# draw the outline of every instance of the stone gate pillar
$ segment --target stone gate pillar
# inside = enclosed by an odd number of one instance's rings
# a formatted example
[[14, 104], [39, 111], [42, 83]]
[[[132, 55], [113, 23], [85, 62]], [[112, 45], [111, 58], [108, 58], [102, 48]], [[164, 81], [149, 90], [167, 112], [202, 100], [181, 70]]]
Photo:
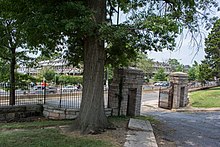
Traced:
[[136, 116], [140, 115], [141, 101], [142, 91], [142, 87], [144, 80], [144, 75], [143, 71], [135, 69], [129, 69], [131, 68], [126, 69], [124, 68], [122, 69], [115, 70], [113, 80], [110, 86], [109, 85], [108, 102], [108, 107], [113, 109], [112, 110], [112, 115], [123, 115]]
[[189, 103], [188, 96], [188, 75], [186, 73], [180, 72], [175, 72], [170, 74], [170, 82], [173, 83], [173, 101], [172, 108], [175, 109], [182, 107], [184, 107]]

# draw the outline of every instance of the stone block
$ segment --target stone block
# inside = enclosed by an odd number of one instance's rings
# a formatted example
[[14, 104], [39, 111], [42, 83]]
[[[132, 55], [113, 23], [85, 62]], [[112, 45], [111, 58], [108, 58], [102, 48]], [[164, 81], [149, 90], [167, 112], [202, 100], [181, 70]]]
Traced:
[[5, 120], [6, 118], [6, 114], [0, 114], [0, 120]]
[[47, 111], [43, 111], [43, 115], [44, 117], [48, 117], [49, 116], [49, 112]]
[[153, 131], [153, 129], [149, 121], [137, 119], [130, 118], [128, 126], [128, 129], [140, 131]]
[[153, 133], [153, 132], [137, 131], [133, 131], [129, 130], [127, 134], [126, 140], [127, 140], [124, 145], [124, 147], [158, 147], [155, 137]]
[[6, 106], [8, 107], [4, 107], [0, 108], [0, 113], [6, 113], [19, 112], [23, 112], [27, 109], [26, 108], [25, 106]]
[[79, 109], [66, 109], [66, 112], [74, 112], [79, 111]]
[[72, 109], [67, 109], [66, 112], [67, 115], [76, 115], [77, 113], [78, 111], [79, 113], [79, 108], [78, 110], [74, 109], [70, 110]]
[[60, 114], [59, 117], [59, 119], [66, 119], [66, 115], [64, 114]]
[[78, 116], [79, 115], [79, 111], [77, 111], [74, 113]]
[[77, 117], [77, 115], [66, 115], [65, 119], [76, 119]]
[[15, 119], [16, 115], [15, 113], [7, 113], [6, 115], [6, 119]]
[[55, 109], [51, 111], [54, 113], [65, 114], [64, 111], [60, 110], [57, 110]]
[[43, 107], [44, 109], [48, 109], [48, 105], [44, 104]]
[[41, 105], [26, 105], [26, 111], [30, 111], [41, 112], [43, 111], [43, 106]]
[[15, 118], [19, 118], [17, 119], [21, 118], [25, 118], [25, 112], [16, 112], [15, 114]]
[[49, 119], [50, 117], [57, 118], [59, 117], [59, 113], [50, 112], [49, 115]]
[[48, 119], [57, 120], [59, 118], [56, 117], [48, 116]]
[[[52, 106], [51, 105], [49, 106], [49, 105], [46, 106], [47, 107], [47, 109], [53, 110], [56, 109], [57, 107]], [[44, 105], [45, 106], [45, 105]]]

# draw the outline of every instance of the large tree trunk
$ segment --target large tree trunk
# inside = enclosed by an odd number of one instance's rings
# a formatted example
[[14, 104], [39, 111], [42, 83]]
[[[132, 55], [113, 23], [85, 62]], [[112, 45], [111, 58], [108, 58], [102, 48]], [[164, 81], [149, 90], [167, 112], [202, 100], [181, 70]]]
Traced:
[[14, 69], [15, 71], [16, 60], [15, 56], [16, 52], [15, 54], [16, 49], [14, 48], [12, 48], [11, 51], [12, 55], [11, 55], [10, 70], [10, 99], [9, 104], [11, 105], [15, 105], [15, 73]]
[[[99, 39], [97, 28], [94, 28], [94, 35], [91, 36], [87, 35], [84, 39], [84, 62], [83, 89], [82, 100], [80, 108], [80, 113], [78, 119], [80, 126], [81, 131], [83, 134], [92, 133], [96, 133], [103, 130], [107, 127], [107, 118], [104, 111], [104, 90], [103, 86], [104, 82], [104, 64], [105, 56], [104, 45], [104, 41]], [[95, 23], [98, 24], [102, 23], [105, 19], [105, 0], [87, 0], [88, 7], [95, 13], [92, 18]]]

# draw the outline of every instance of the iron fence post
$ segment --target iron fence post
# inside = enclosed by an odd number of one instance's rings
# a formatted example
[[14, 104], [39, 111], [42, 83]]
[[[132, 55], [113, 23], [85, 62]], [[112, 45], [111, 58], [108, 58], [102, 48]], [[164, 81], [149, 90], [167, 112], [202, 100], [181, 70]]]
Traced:
[[43, 88], [44, 86], [44, 91], [43, 95], [44, 101], [44, 105], [46, 102], [46, 81], [44, 81], [43, 86], [44, 84]]
[[60, 95], [59, 106], [61, 109], [62, 97], [62, 84], [61, 82]]

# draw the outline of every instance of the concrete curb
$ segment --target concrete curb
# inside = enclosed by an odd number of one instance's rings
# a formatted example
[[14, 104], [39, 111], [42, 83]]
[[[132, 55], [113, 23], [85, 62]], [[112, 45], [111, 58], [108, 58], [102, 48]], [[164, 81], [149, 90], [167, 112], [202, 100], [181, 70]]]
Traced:
[[184, 108], [186, 109], [182, 108], [184, 109], [172, 109], [172, 111], [177, 112], [213, 112], [220, 111], [220, 108]]
[[213, 112], [220, 111], [220, 108], [197, 108], [188, 106], [188, 107], [176, 109], [170, 109], [172, 110], [160, 108], [158, 106], [148, 105], [143, 105], [143, 107], [146, 107], [151, 108], [157, 110], [165, 111], [176, 112]]
[[124, 145], [124, 147], [158, 147], [153, 131], [153, 129], [149, 121], [136, 119], [130, 118], [128, 126], [128, 130], [129, 129], [127, 133], [126, 141]]

